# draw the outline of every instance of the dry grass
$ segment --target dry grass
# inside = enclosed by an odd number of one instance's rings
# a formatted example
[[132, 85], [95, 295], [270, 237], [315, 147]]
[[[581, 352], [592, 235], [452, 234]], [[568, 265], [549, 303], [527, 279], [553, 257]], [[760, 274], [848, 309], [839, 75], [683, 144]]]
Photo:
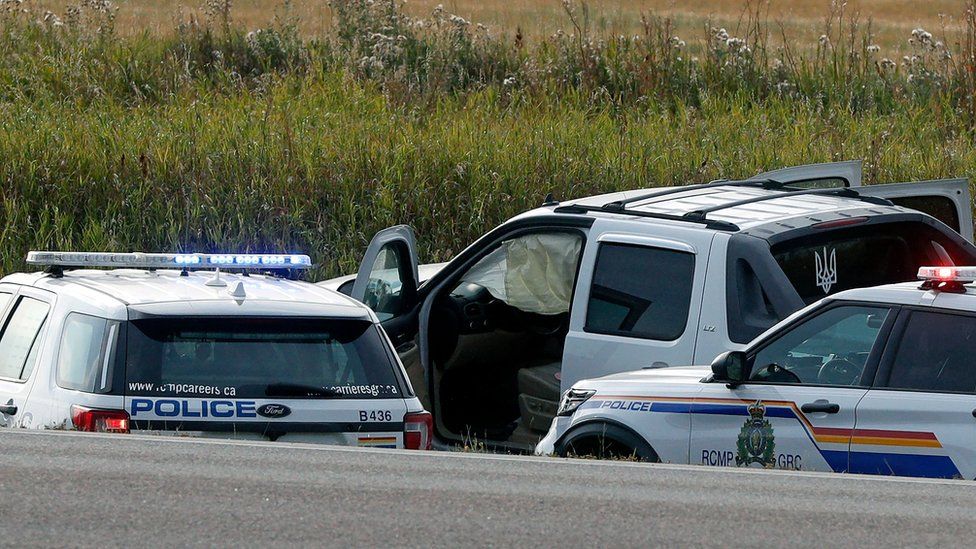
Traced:
[[[735, 29], [743, 21], [743, 0], [588, 0], [591, 24], [600, 33], [632, 35], [641, 31], [640, 16], [649, 13], [674, 18], [677, 34], [683, 37], [701, 35], [706, 24]], [[406, 11], [413, 15], [427, 15], [440, 3], [448, 10], [470, 20], [488, 25], [494, 32], [512, 35], [520, 28], [527, 40], [540, 38], [570, 26], [560, 0], [407, 0]], [[861, 22], [872, 20], [879, 45], [897, 52], [907, 49], [907, 38], [912, 29], [921, 26], [939, 35], [943, 29], [954, 35], [963, 25], [964, 0], [852, 0], [847, 3], [847, 11], [860, 13]], [[169, 33], [180, 18], [193, 16], [205, 18], [204, 0], [118, 0], [118, 30], [122, 33]], [[766, 10], [770, 20], [782, 25], [790, 37], [802, 43], [815, 43], [823, 28], [824, 16], [831, 8], [831, 0], [770, 0]], [[233, 0], [233, 17], [236, 22], [247, 28], [267, 27], [283, 7], [284, 0]], [[290, 10], [300, 19], [303, 33], [310, 36], [323, 34], [332, 23], [332, 15], [326, 0], [292, 0]], [[26, 0], [60, 14], [78, 0]]]

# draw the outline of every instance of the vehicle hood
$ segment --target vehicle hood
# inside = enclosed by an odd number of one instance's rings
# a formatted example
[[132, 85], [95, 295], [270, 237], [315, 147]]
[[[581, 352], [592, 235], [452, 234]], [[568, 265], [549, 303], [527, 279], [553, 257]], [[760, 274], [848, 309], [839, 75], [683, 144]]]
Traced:
[[638, 370], [614, 374], [598, 378], [579, 381], [573, 386], [577, 388], [602, 390], [607, 389], [618, 390], [631, 388], [636, 389], [652, 386], [673, 385], [685, 384], [697, 386], [700, 380], [710, 375], [711, 371], [710, 366], [688, 366], [686, 367], [670, 367]]

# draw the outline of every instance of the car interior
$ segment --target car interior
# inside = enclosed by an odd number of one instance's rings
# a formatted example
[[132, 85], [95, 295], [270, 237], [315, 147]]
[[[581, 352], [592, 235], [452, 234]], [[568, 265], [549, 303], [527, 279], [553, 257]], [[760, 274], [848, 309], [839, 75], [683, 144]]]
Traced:
[[438, 425], [440, 433], [465, 444], [484, 443], [530, 448], [546, 433], [556, 412], [560, 395], [560, 375], [563, 346], [569, 325], [569, 310], [583, 242], [583, 234], [573, 231], [550, 231], [524, 234], [501, 242], [435, 297], [428, 329]]
[[887, 315], [887, 309], [876, 307], [847, 306], [831, 309], [801, 324], [759, 351], [753, 359], [752, 380], [768, 382], [848, 386], [859, 385], [864, 381], [861, 377], [873, 346]]

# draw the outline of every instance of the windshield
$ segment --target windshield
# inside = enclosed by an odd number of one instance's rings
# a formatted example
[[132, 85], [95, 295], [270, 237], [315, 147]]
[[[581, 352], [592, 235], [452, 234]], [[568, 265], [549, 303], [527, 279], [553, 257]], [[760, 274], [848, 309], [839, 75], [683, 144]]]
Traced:
[[394, 370], [397, 366], [386, 348], [387, 343], [377, 328], [367, 321], [279, 318], [158, 318], [132, 321], [128, 331], [126, 357], [126, 386], [128, 395], [205, 397], [210, 396], [260, 398], [386, 398], [402, 396], [402, 387]]

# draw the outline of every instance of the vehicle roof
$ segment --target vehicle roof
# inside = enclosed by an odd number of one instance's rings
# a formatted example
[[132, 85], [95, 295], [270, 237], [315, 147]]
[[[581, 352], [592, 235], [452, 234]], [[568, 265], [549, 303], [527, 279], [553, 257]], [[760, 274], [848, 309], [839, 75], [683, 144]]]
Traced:
[[[758, 202], [725, 208], [707, 214], [707, 219], [735, 224], [742, 231], [763, 228], [767, 229], [782, 225], [776, 232], [794, 229], [793, 225], [783, 223], [793, 219], [816, 217], [816, 221], [824, 221], [843, 217], [847, 214], [858, 215], [879, 215], [897, 213], [918, 212], [897, 206], [874, 203], [857, 198], [825, 194], [794, 194], [781, 190], [769, 189], [758, 186], [747, 186], [714, 184], [704, 187], [690, 185], [687, 191], [681, 191], [637, 201], [627, 204], [626, 211], [683, 216], [705, 209], [757, 198], [769, 198]], [[560, 207], [577, 205], [582, 206], [599, 207], [614, 202], [633, 199], [641, 196], [681, 188], [676, 186], [624, 191], [593, 196], [561, 203]], [[593, 215], [613, 216], [651, 223], [683, 223], [678, 221], [630, 216], [620, 212], [589, 212]], [[551, 213], [551, 207], [532, 211], [540, 213]]]
[[972, 285], [964, 285], [965, 293], [957, 293], [920, 289], [921, 281], [914, 281], [873, 287], [847, 290], [830, 296], [830, 300], [845, 300], [895, 304], [900, 305], [928, 305], [936, 307], [956, 309], [966, 311], [976, 311], [976, 288]]
[[[339, 293], [307, 282], [289, 280], [263, 275], [220, 272], [220, 279], [227, 284], [223, 287], [209, 286], [205, 283], [214, 277], [214, 271], [191, 271], [182, 277], [179, 270], [162, 269], [154, 271], [133, 269], [109, 270], [67, 270], [59, 277], [43, 272], [13, 274], [3, 278], [0, 282], [33, 287], [108, 307], [124, 306], [157, 311], [161, 314], [184, 314], [190, 312], [201, 314], [213, 314], [220, 311], [234, 311], [247, 303], [247, 314], [256, 314], [261, 309], [278, 313], [294, 310], [296, 314], [372, 318], [366, 306]], [[230, 294], [241, 283], [245, 294], [242, 300]]]

